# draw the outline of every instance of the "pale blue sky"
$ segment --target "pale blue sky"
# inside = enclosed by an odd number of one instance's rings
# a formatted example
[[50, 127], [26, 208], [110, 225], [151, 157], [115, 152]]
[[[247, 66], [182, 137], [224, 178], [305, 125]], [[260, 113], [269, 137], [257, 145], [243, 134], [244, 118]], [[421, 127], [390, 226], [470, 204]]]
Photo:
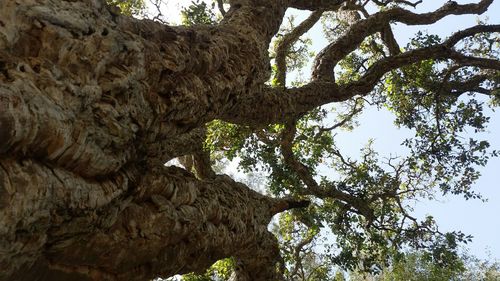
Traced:
[[[491, 160], [487, 166], [482, 171], [482, 176], [474, 187], [490, 200], [486, 203], [476, 200], [467, 201], [458, 197], [446, 197], [438, 201], [423, 201], [416, 204], [416, 215], [421, 217], [431, 213], [435, 218], [442, 231], [460, 230], [475, 237], [469, 247], [471, 253], [481, 258], [488, 258], [488, 253], [493, 258], [500, 259], [500, 190], [499, 186], [500, 178], [500, 159], [496, 158]], [[393, 123], [394, 118], [388, 111], [378, 111], [374, 109], [368, 109], [359, 119], [360, 126], [350, 133], [341, 134], [337, 139], [339, 147], [348, 154], [356, 155], [371, 137], [375, 140], [375, 148], [381, 155], [402, 154], [403, 150], [400, 144], [403, 139], [411, 135], [407, 131], [397, 130]], [[477, 20], [478, 16], [449, 16], [436, 24], [429, 26], [406, 26], [401, 24], [395, 25], [395, 34], [401, 46], [405, 46], [408, 39], [414, 35], [417, 31], [422, 30], [445, 37], [452, 32], [474, 25]], [[493, 148], [500, 150], [500, 115], [498, 111], [490, 113], [491, 119], [487, 136]], [[162, 11], [170, 22], [179, 22], [179, 3], [189, 5], [190, 1], [168, 0], [168, 6]], [[307, 35], [313, 39], [313, 49], [317, 52], [328, 43], [322, 35], [320, 24], [317, 24]], [[500, 24], [500, 0], [495, 0], [488, 12], [479, 17], [483, 20], [489, 18], [488, 23]], [[447, 2], [442, 0], [424, 0], [414, 12], [419, 12], [431, 11]], [[308, 13], [292, 11], [293, 14], [298, 14], [298, 19], [306, 17]], [[457, 3], [468, 3], [477, 1], [466, 1], [462, 0]], [[307, 69], [305, 75], [308, 76]]]

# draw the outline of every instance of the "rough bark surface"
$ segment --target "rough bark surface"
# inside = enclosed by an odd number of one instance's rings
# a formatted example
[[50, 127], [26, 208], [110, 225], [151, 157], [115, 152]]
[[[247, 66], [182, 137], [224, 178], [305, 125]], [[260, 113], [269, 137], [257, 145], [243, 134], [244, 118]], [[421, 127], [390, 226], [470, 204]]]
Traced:
[[[442, 46], [409, 54], [397, 54], [378, 64], [356, 83], [340, 86], [323, 75], [330, 72], [340, 56], [354, 48], [365, 34], [378, 32], [378, 28], [365, 29], [364, 25], [382, 22], [385, 34], [392, 13], [382, 14], [358, 25], [365, 33], [348, 34], [341, 43], [354, 42], [352, 49], [329, 45], [318, 60], [317, 80], [299, 88], [271, 88], [265, 84], [270, 75], [268, 46], [279, 28], [287, 7], [316, 10], [335, 10], [345, 1], [255, 0], [230, 1], [231, 6], [218, 26], [172, 27], [147, 20], [139, 20], [123, 16], [100, 0], [0, 0], [0, 280], [149, 280], [155, 277], [202, 271], [218, 259], [233, 256], [239, 264], [233, 280], [279, 280], [279, 254], [276, 240], [266, 229], [273, 214], [304, 204], [264, 196], [235, 181], [206, 169], [208, 161], [199, 149], [204, 137], [204, 124], [214, 118], [258, 127], [302, 114], [319, 105], [368, 93], [383, 73], [410, 62], [432, 57], [465, 59]], [[483, 1], [468, 10], [449, 7], [420, 21], [427, 24], [447, 14], [484, 11], [491, 1]], [[183, 169], [162, 167], [168, 160], [185, 155], [194, 155], [193, 162], [198, 177]], [[415, 16], [398, 10], [393, 12], [401, 22], [412, 24]], [[469, 59], [469, 65], [483, 65], [497, 69], [499, 64]], [[318, 11], [309, 25], [319, 19]]]
[[[279, 256], [275, 239], [266, 229], [272, 215], [287, 208], [287, 202], [265, 197], [226, 177], [205, 173], [206, 180], [199, 180], [183, 169], [161, 167], [163, 163], [174, 157], [196, 153], [204, 136], [202, 125], [228, 110], [251, 89], [267, 80], [269, 67], [267, 45], [278, 27], [285, 9], [278, 8], [280, 3], [263, 3], [258, 10], [244, 2], [228, 12], [225, 22], [218, 27], [170, 27], [146, 20], [141, 21], [119, 15], [101, 1], [68, 1], [2, 0], [0, 4], [0, 211], [0, 280], [146, 280], [156, 277], [203, 270], [221, 257], [236, 256], [244, 266], [237, 280], [279, 280], [275, 265]], [[199, 167], [204, 162], [201, 157], [196, 163]]]

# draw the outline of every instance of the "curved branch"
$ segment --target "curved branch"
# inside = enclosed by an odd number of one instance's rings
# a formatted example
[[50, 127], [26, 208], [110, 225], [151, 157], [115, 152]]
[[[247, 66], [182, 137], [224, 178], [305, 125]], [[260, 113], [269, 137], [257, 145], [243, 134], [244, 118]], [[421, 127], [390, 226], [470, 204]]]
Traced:
[[291, 279], [291, 280], [295, 280], [293, 278], [297, 273], [299, 269], [300, 266], [302, 266], [302, 259], [300, 256], [300, 254], [304, 247], [311, 243], [314, 240], [315, 236], [311, 235], [310, 235], [299, 242], [293, 249], [293, 253], [295, 264], [289, 275]]
[[490, 79], [491, 79], [491, 75], [479, 74], [462, 81], [447, 81], [443, 84], [442, 89], [444, 91], [443, 95], [452, 95], [456, 97], [464, 93], [469, 92], [475, 92], [480, 93], [486, 95], [491, 95], [492, 91], [498, 88], [498, 86], [493, 89], [489, 89], [481, 87], [482, 83]]
[[337, 40], [326, 47], [316, 57], [312, 75], [313, 79], [317, 80], [321, 79], [328, 80], [334, 80], [333, 70], [337, 63], [347, 55], [358, 47], [366, 37], [377, 32], [382, 32], [389, 48], [395, 53], [399, 53], [397, 45], [391, 36], [390, 26], [388, 30], [389, 23], [394, 21], [404, 23], [410, 25], [422, 25], [434, 23], [448, 15], [475, 14], [480, 14], [484, 13], [492, 2], [492, 0], [484, 0], [476, 4], [471, 4], [459, 5], [454, 2], [450, 2], [433, 12], [428, 13], [418, 14], [399, 8], [394, 8], [384, 11], [379, 12], [366, 19], [359, 21], [351, 26], [348, 32]]
[[372, 0], [372, 2], [380, 6], [384, 6], [384, 7], [392, 3], [406, 5], [415, 8], [424, 1], [422, 0], [417, 1], [413, 2], [404, 0], [387, 0], [383, 1], [379, 0]]
[[450, 48], [464, 38], [478, 33], [487, 32], [500, 32], [500, 25], [478, 25], [454, 34], [447, 40], [442, 43], [430, 47], [422, 48], [406, 52], [399, 55], [388, 57], [380, 60], [372, 65], [362, 77], [358, 80], [342, 86], [342, 90], [349, 92], [353, 95], [364, 95], [370, 92], [382, 76], [386, 73], [397, 68], [424, 60], [431, 59], [452, 59], [462, 66], [475, 66], [488, 69], [500, 70], [500, 60], [473, 57], [464, 55]]
[[303, 35], [312, 28], [315, 24], [321, 17], [323, 11], [319, 10], [311, 13], [307, 19], [302, 22], [289, 33], [283, 36], [280, 41], [276, 48], [276, 55], [275, 59], [277, 70], [276, 79], [279, 86], [284, 87], [286, 86], [286, 73], [287, 69], [286, 62], [286, 58], [290, 49], [295, 42]]
[[285, 124], [285, 128], [282, 134], [281, 146], [281, 151], [285, 162], [297, 175], [306, 186], [307, 187], [299, 191], [304, 195], [312, 195], [322, 199], [329, 198], [339, 200], [344, 202], [353, 208], [358, 212], [367, 218], [368, 222], [374, 220], [374, 214], [367, 201], [342, 191], [333, 186], [329, 186], [327, 189], [319, 186], [315, 179], [313, 177], [310, 169], [298, 160], [296, 158], [292, 149], [296, 131], [296, 121], [289, 121]]

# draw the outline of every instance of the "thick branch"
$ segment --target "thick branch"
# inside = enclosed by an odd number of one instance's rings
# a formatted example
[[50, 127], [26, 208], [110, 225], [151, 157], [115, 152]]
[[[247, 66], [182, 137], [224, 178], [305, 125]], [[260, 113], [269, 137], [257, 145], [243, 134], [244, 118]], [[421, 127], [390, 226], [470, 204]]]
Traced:
[[[221, 119], [238, 124], [243, 124], [258, 128], [268, 124], [283, 122], [293, 116], [300, 116], [306, 113], [310, 110], [326, 103], [344, 100], [350, 97], [339, 91], [339, 87], [334, 83], [318, 81], [319, 82], [310, 83], [298, 88], [283, 89], [264, 86], [244, 98], [240, 99], [238, 103], [234, 104], [232, 108], [221, 116]], [[258, 107], [252, 106], [259, 103]]]
[[451, 49], [461, 39], [471, 35], [483, 32], [496, 32], [500, 31], [500, 25], [478, 25], [454, 34], [449, 39], [442, 43], [433, 46], [410, 51], [394, 56], [382, 59], [371, 66], [363, 76], [357, 81], [352, 82], [342, 87], [342, 90], [349, 92], [353, 95], [364, 95], [370, 92], [382, 76], [386, 73], [394, 69], [407, 65], [428, 59], [452, 59], [462, 66], [475, 66], [488, 69], [500, 70], [500, 60], [481, 58], [467, 56]]
[[410, 25], [421, 25], [434, 23], [448, 15], [474, 14], [480, 14], [484, 13], [492, 2], [492, 0], [484, 0], [476, 4], [471, 4], [459, 5], [454, 2], [450, 2], [432, 13], [417, 14], [400, 8], [394, 8], [376, 13], [368, 18], [360, 21], [351, 26], [347, 33], [323, 49], [316, 57], [312, 75], [314, 79], [334, 79], [333, 74], [333, 70], [337, 63], [347, 55], [358, 47], [366, 37], [377, 32], [384, 32], [383, 37], [387, 40], [388, 46], [395, 53], [399, 53], [399, 48], [396, 52], [397, 45], [390, 32], [390, 26], [388, 30], [389, 23], [394, 21], [404, 23]]
[[[9, 1], [2, 8], [2, 18], [13, 20], [4, 22], [0, 44], [1, 83], [0, 88], [0, 153], [40, 158], [54, 165], [63, 167], [86, 177], [102, 176], [116, 172], [127, 163], [142, 162], [147, 158], [166, 162], [174, 155], [186, 155], [185, 147], [174, 145], [174, 141], [225, 111], [251, 88], [264, 83], [269, 76], [268, 44], [277, 31], [286, 8], [278, 2], [250, 1], [239, 8], [235, 4], [218, 27], [173, 28], [147, 20], [141, 21], [118, 15], [106, 7], [103, 1], [24, 1], [21, 6]], [[155, 147], [160, 145], [160, 150], [151, 150]]]

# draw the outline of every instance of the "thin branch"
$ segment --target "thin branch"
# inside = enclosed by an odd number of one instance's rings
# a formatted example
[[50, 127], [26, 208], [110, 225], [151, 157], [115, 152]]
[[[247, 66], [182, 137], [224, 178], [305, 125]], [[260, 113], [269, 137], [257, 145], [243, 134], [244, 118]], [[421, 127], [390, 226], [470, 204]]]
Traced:
[[314, 236], [311, 235], [302, 240], [294, 247], [293, 252], [294, 259], [295, 263], [295, 265], [291, 271], [290, 274], [291, 280], [293, 280], [293, 277], [297, 274], [298, 270], [302, 265], [302, 258], [300, 257], [300, 253], [306, 245], [310, 244], [313, 240]]
[[315, 24], [320, 18], [323, 13], [322, 9], [311, 13], [309, 17], [302, 22], [289, 33], [284, 36], [279, 43], [276, 48], [276, 56], [275, 60], [277, 69], [277, 82], [279, 86], [284, 87], [286, 86], [286, 73], [287, 69], [286, 62], [286, 58], [292, 45], [303, 35], [312, 28]]
[[357, 107], [357, 102], [353, 107], [351, 111], [351, 112], [340, 121], [336, 123], [329, 127], [319, 127], [319, 131], [318, 132], [315, 136], [315, 138], [317, 138], [324, 132], [331, 131], [343, 126], [348, 122], [352, 120], [353, 117], [357, 114], [362, 111], [362, 107]]
[[297, 175], [305, 184], [307, 188], [300, 191], [304, 195], [312, 195], [321, 198], [330, 198], [340, 200], [346, 203], [362, 215], [369, 221], [374, 220], [374, 215], [373, 211], [364, 200], [340, 190], [333, 186], [329, 186], [328, 189], [320, 187], [313, 177], [309, 168], [303, 164], [294, 156], [292, 148], [296, 130], [296, 120], [286, 122], [284, 130], [282, 134], [281, 149], [285, 162]]

